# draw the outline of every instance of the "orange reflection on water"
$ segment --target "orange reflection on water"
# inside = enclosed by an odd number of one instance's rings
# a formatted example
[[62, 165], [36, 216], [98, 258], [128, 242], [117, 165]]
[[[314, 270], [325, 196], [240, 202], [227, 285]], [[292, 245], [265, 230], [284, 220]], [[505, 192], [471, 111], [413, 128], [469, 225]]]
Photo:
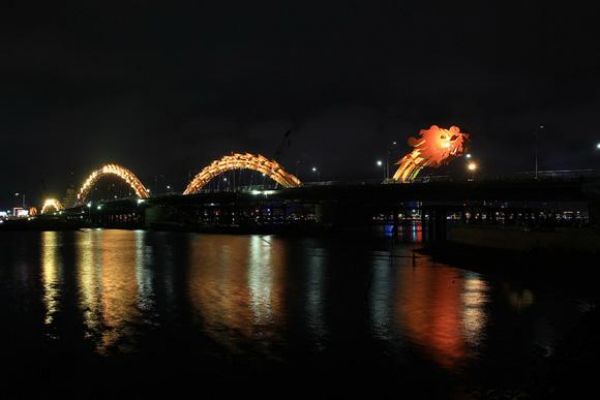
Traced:
[[420, 263], [414, 268], [400, 268], [399, 273], [399, 281], [396, 299], [396, 309], [398, 321], [411, 341], [419, 345], [428, 356], [445, 368], [454, 368], [468, 357], [470, 349], [478, 344], [485, 322], [484, 305], [487, 301], [486, 284], [475, 275], [465, 277], [462, 271], [444, 266], [433, 266], [427, 263]]
[[127, 327], [140, 315], [137, 308], [138, 296], [138, 285], [136, 273], [140, 255], [138, 248], [141, 244], [136, 236], [144, 233], [139, 232], [112, 230], [83, 232], [78, 236], [79, 268], [80, 302], [89, 336], [98, 337], [97, 350], [101, 353], [106, 352], [111, 346], [121, 345], [120, 341], [127, 338]]
[[191, 248], [190, 259], [189, 294], [191, 302], [201, 316], [207, 333], [221, 343], [235, 350], [240, 350], [237, 346], [238, 339], [256, 339], [258, 344], [269, 346], [273, 340], [277, 339], [282, 320], [284, 292], [283, 282], [285, 249], [282, 242], [267, 236], [214, 236], [197, 236]]

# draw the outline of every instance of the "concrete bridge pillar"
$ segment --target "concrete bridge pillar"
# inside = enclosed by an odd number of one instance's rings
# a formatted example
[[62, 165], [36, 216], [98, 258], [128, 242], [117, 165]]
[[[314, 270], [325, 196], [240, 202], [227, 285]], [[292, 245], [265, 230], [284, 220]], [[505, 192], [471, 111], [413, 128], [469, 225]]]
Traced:
[[[446, 219], [448, 211], [446, 207], [436, 206], [433, 206], [422, 209], [422, 216], [423, 226], [427, 226], [428, 236], [429, 240], [434, 241], [445, 241], [447, 237], [447, 219]], [[425, 224], [425, 215], [429, 216]]]
[[590, 225], [594, 226], [595, 227], [600, 227], [600, 200], [592, 200], [589, 204], [589, 219]]

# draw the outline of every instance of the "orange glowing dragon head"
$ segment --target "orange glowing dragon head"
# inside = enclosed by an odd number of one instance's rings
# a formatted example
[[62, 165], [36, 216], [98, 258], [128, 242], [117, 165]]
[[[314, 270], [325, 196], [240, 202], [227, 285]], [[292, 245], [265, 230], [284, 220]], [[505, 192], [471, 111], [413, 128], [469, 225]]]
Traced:
[[425, 166], [439, 166], [453, 158], [461, 155], [466, 151], [469, 135], [460, 131], [460, 127], [452, 126], [448, 129], [441, 128], [436, 125], [432, 125], [429, 129], [424, 129], [419, 132], [420, 138], [411, 137], [408, 142], [418, 154], [419, 157], [424, 159]]
[[460, 131], [458, 127], [452, 126], [448, 129], [443, 129], [433, 124], [429, 129], [424, 129], [419, 132], [420, 137], [417, 138], [411, 137], [408, 142], [413, 149], [410, 153], [404, 156], [398, 163], [399, 167], [393, 177], [393, 181], [404, 182], [412, 182], [423, 168], [432, 166], [437, 167], [449, 161], [453, 158], [462, 155], [466, 150], [469, 135]]

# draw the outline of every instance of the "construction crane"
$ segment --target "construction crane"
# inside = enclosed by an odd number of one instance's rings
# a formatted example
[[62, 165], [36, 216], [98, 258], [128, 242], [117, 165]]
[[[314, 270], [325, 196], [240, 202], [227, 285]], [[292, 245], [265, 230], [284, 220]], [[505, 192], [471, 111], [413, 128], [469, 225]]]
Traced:
[[274, 154], [273, 160], [280, 162], [280, 158], [283, 152], [286, 142], [289, 147], [291, 143], [290, 138], [292, 131], [292, 129], [288, 129], [284, 134], [282, 139], [278, 145]]

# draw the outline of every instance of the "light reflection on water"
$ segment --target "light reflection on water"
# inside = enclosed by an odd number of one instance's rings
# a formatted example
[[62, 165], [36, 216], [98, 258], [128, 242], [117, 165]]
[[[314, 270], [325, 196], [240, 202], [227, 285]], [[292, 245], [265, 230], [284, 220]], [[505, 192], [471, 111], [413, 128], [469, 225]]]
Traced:
[[474, 274], [466, 274], [459, 270], [444, 266], [434, 266], [426, 262], [413, 268], [404, 268], [399, 270], [396, 298], [396, 310], [398, 322], [407, 337], [422, 348], [431, 358], [444, 367], [451, 368], [461, 363], [478, 344], [485, 322], [485, 305], [487, 298], [485, 283]]
[[95, 339], [98, 352], [103, 353], [114, 345], [127, 345], [118, 341], [126, 338], [130, 324], [139, 317], [139, 310], [149, 307], [152, 291], [148, 272], [144, 267], [143, 253], [144, 249], [143, 237], [145, 233], [141, 231], [89, 230], [77, 234], [75, 244], [78, 254], [78, 269], [80, 301], [80, 307], [86, 329], [86, 336]]
[[61, 275], [62, 269], [62, 264], [59, 255], [58, 233], [54, 232], [43, 232], [41, 241], [42, 249], [41, 255], [42, 259], [42, 277], [44, 292], [44, 302], [46, 310], [44, 320], [44, 325], [52, 325], [55, 315], [58, 311], [60, 306], [61, 284], [62, 279]]
[[433, 265], [429, 259], [421, 256], [413, 258], [407, 254], [401, 255], [396, 259], [379, 254], [373, 261], [373, 279], [370, 299], [371, 303], [370, 307], [374, 334], [379, 339], [393, 341], [395, 337], [419, 347], [424, 355], [443, 367], [454, 368], [471, 356], [476, 354], [482, 338], [486, 320], [485, 306], [488, 300], [487, 285], [478, 275], [442, 265]]
[[277, 331], [281, 329], [284, 303], [284, 275], [285, 249], [284, 244], [267, 236], [214, 236], [210, 237], [196, 236], [192, 241], [190, 255], [189, 293], [192, 304], [204, 321], [204, 328], [208, 335], [219, 342], [233, 349], [255, 343], [261, 346], [268, 346], [278, 338]]
[[[536, 310], [540, 299], [530, 288], [513, 289], [505, 283], [495, 283], [478, 274], [434, 262], [426, 256], [413, 257], [408, 244], [374, 246], [355, 242], [341, 246], [317, 239], [288, 239], [267, 235], [207, 235], [156, 233], [140, 231], [88, 230], [74, 233], [43, 232], [39, 234], [40, 302], [43, 308], [44, 335], [51, 338], [76, 337], [91, 345], [98, 354], [145, 351], [144, 340], [156, 331], [176, 330], [187, 337], [206, 338], [232, 354], [253, 354], [283, 360], [291, 346], [300, 352], [325, 352], [337, 343], [350, 343], [358, 348], [368, 341], [384, 345], [387, 353], [401, 359], [413, 355], [444, 369], [454, 370], [485, 356], [489, 344], [490, 304], [501, 311], [501, 319], [514, 318], [520, 325], [526, 318], [531, 328], [522, 338], [532, 343], [552, 344], [560, 334], [557, 321], [548, 320], [550, 313]], [[16, 257], [12, 268], [20, 268], [24, 261]], [[34, 284], [24, 290], [36, 290]]]

